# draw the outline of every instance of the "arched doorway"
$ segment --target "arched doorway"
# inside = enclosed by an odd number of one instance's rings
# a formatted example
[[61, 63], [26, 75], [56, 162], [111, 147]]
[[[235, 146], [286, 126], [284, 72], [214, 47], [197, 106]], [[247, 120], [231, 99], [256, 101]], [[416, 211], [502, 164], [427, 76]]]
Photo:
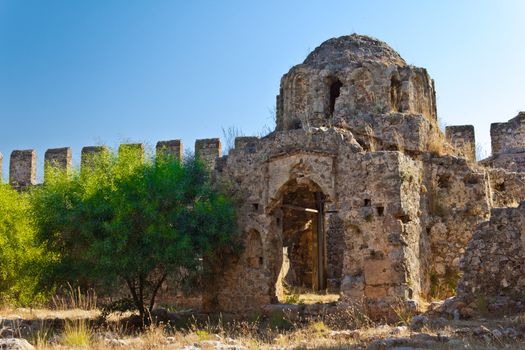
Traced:
[[319, 187], [311, 182], [299, 182], [292, 180], [284, 186], [278, 206], [280, 207], [281, 233], [283, 256], [281, 269], [277, 283], [289, 288], [302, 291], [317, 292], [326, 290], [327, 280], [326, 270], [325, 215], [324, 210], [325, 196]]

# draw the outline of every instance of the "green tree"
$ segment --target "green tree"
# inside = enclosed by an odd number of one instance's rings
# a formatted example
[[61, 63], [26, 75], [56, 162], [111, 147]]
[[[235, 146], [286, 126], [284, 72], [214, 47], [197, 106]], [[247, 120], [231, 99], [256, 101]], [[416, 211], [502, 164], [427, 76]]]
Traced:
[[7, 185], [0, 183], [0, 303], [8, 303], [27, 304], [37, 296], [36, 290], [42, 259], [42, 249], [35, 244], [35, 235], [34, 226], [30, 214], [29, 198], [27, 193], [20, 193], [12, 189]]
[[206, 169], [198, 160], [191, 159], [181, 162], [169, 157], [159, 157], [155, 160], [139, 156], [131, 148], [116, 155], [108, 153], [90, 159], [90, 167], [78, 173], [69, 174], [49, 171], [45, 184], [34, 192], [33, 206], [38, 229], [39, 241], [43, 242], [49, 250], [57, 253], [60, 257], [50, 270], [48, 279], [57, 283], [66, 281], [83, 285], [95, 282], [114, 289], [124, 282], [139, 313], [146, 321], [154, 305], [157, 292], [167, 278], [178, 279], [202, 274], [207, 270], [203, 262], [218, 262], [222, 255], [232, 253], [235, 240], [235, 212], [233, 203], [226, 195], [212, 186]]

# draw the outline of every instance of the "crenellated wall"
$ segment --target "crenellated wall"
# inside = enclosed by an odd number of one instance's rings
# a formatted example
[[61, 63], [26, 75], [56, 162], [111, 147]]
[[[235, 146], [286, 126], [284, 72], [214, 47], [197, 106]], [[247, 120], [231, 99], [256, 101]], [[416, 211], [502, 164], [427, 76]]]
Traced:
[[[28, 150], [16, 150], [11, 153], [9, 168], [9, 184], [14, 188], [18, 190], [23, 190], [29, 186], [37, 184], [37, 155], [34, 149]], [[73, 162], [72, 151], [71, 147], [64, 147], [62, 148], [55, 148], [46, 150], [44, 157], [44, 180], [48, 175], [46, 170], [49, 166], [67, 172], [71, 171]], [[215, 160], [222, 155], [221, 142], [217, 137], [212, 139], [206, 139], [196, 140], [195, 145], [195, 154], [211, 168], [215, 166]], [[182, 160], [183, 156], [183, 144], [181, 140], [170, 140], [166, 141], [159, 141], [156, 145], [156, 156], [163, 154], [172, 156], [178, 160]], [[82, 148], [81, 152], [80, 171], [93, 166], [93, 157], [98, 154], [103, 153], [107, 153], [111, 150], [106, 146], [87, 146]], [[136, 150], [141, 157], [145, 157], [145, 146], [140, 143], [133, 143], [129, 144], [120, 144], [118, 150], [119, 155], [123, 150]], [[3, 156], [0, 152], [0, 179], [2, 175]]]
[[525, 112], [520, 112], [517, 116], [504, 123], [492, 123], [490, 131], [491, 135], [492, 155], [488, 158], [480, 162], [482, 165], [493, 168], [500, 168], [512, 172], [525, 172]]
[[492, 123], [490, 131], [491, 137], [492, 155], [503, 153], [508, 153], [511, 151], [519, 149], [525, 149], [525, 112], [520, 112], [517, 116], [504, 123]]
[[10, 161], [9, 182], [12, 187], [20, 190], [25, 188], [28, 186], [36, 184], [36, 150], [16, 150], [11, 153]]
[[475, 135], [474, 126], [470, 125], [458, 125], [454, 126], [447, 126], [445, 132], [447, 141], [459, 152], [468, 159], [472, 161], [476, 161], [476, 152]]

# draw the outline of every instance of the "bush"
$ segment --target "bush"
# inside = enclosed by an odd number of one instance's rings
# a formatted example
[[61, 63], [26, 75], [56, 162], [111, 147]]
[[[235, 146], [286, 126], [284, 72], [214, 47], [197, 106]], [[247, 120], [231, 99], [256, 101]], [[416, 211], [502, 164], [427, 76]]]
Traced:
[[90, 160], [90, 167], [71, 174], [47, 169], [46, 183], [33, 192], [33, 209], [38, 229], [38, 241], [46, 245], [48, 250], [56, 253], [59, 257], [49, 270], [46, 280], [47, 286], [67, 282], [88, 287], [104, 286], [117, 291], [122, 284], [126, 286], [140, 315], [148, 321], [158, 291], [169, 275], [170, 280], [189, 281], [191, 276], [199, 275], [207, 269], [203, 262], [217, 263], [224, 255], [232, 252], [235, 229], [235, 213], [233, 203], [222, 193], [214, 189], [209, 180], [208, 172], [200, 161], [190, 158], [183, 163], [169, 157], [161, 157], [154, 160], [140, 156], [132, 149], [123, 149], [119, 154], [103, 153]]
[[26, 304], [38, 297], [36, 289], [42, 262], [42, 249], [35, 245], [35, 232], [33, 223], [30, 216], [30, 208], [29, 195], [25, 193], [20, 193], [12, 189], [7, 185], [0, 183], [0, 303]]

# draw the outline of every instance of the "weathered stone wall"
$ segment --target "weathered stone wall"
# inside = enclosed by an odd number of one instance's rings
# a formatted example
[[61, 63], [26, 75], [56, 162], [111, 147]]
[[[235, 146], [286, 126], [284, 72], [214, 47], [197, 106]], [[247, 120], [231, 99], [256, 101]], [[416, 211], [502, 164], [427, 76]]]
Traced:
[[476, 161], [476, 152], [475, 133], [473, 125], [461, 125], [459, 126], [446, 126], [445, 132], [447, 141], [466, 158], [472, 161]]
[[[12, 152], [9, 171], [9, 182], [15, 189], [23, 189], [29, 186], [37, 184], [36, 150], [16, 150]], [[44, 165], [43, 169], [44, 179], [49, 175], [47, 170], [51, 167], [67, 172], [70, 172], [72, 168], [72, 149], [69, 147], [55, 148], [46, 150], [44, 157]], [[209, 162], [215, 162], [216, 158], [220, 155], [220, 143], [219, 139], [196, 140], [199, 145], [199, 150], [204, 156], [204, 161], [211, 165]], [[82, 148], [81, 153], [80, 170], [95, 166], [94, 159], [98, 154], [104, 153], [109, 154], [110, 149], [106, 146], [87, 146]], [[156, 146], [157, 154], [164, 153], [172, 155], [175, 159], [182, 160], [182, 142], [179, 140], [172, 140], [168, 141], [159, 141]], [[117, 152], [129, 151], [136, 152], [136, 156], [142, 159], [146, 156], [145, 151], [145, 147], [142, 143], [120, 144]], [[3, 155], [0, 152], [0, 179], [2, 174]], [[216, 157], [212, 156], [215, 151]]]
[[517, 207], [519, 203], [525, 200], [525, 173], [510, 172], [504, 169], [498, 168], [487, 170], [489, 176], [492, 199], [492, 207], [500, 208], [505, 207]]
[[[219, 170], [219, 178], [236, 185], [238, 193], [242, 198], [239, 210], [239, 226], [246, 235], [255, 229], [262, 237], [262, 265], [257, 271], [235, 264], [218, 272], [220, 286], [211, 285], [205, 296], [207, 310], [220, 305], [221, 310], [234, 311], [257, 307], [241, 303], [250, 295], [251, 300], [277, 301], [279, 287], [277, 281], [281, 269], [283, 243], [281, 234], [286, 216], [281, 208], [282, 200], [294, 185], [303, 184], [325, 195], [326, 273], [329, 288], [340, 288], [343, 300], [358, 302], [366, 300], [372, 310], [385, 310], [392, 302], [418, 297], [420, 292], [419, 249], [419, 196], [422, 178], [418, 163], [397, 151], [366, 153], [347, 130], [334, 128], [312, 128], [308, 131], [298, 130], [275, 133], [257, 142], [252, 139], [250, 143], [238, 142], [239, 148], [232, 149]], [[237, 286], [244, 286], [246, 281], [254, 281], [253, 273], [264, 278], [263, 288], [260, 277], [255, 288], [246, 286], [250, 292]]]
[[10, 162], [10, 167], [9, 182], [12, 187], [18, 189], [24, 189], [31, 185], [36, 185], [36, 150], [16, 150], [11, 153]]
[[216, 159], [222, 156], [222, 151], [220, 139], [216, 138], [210, 139], [204, 139], [196, 140], [195, 145], [195, 155], [199, 158], [205, 163], [212, 169], [215, 165]]
[[488, 168], [499, 168], [504, 169], [510, 172], [525, 172], [525, 149], [512, 149], [514, 150], [505, 151], [505, 153], [501, 153], [495, 154], [486, 159], [482, 160], [480, 164]]
[[173, 157], [175, 159], [181, 161], [183, 157], [183, 145], [181, 140], [171, 140], [169, 141], [161, 141], [157, 142], [156, 147], [156, 153], [158, 157], [161, 153], [162, 154]]
[[525, 149], [525, 112], [520, 112], [517, 116], [505, 123], [492, 123], [490, 131], [491, 138], [492, 154], [507, 153], [510, 151], [517, 149]]
[[[236, 141], [237, 148], [231, 149], [228, 156], [222, 158], [216, 173], [218, 181], [226, 181], [235, 186], [240, 199], [238, 211], [239, 226], [245, 236], [250, 232], [256, 231], [260, 234], [262, 243], [260, 255], [263, 263], [257, 270], [249, 269], [245, 265], [233, 263], [217, 272], [218, 285], [210, 284], [204, 296], [205, 309], [218, 309], [229, 312], [260, 308], [261, 301], [277, 302], [279, 291], [278, 277], [281, 271], [283, 256], [283, 242], [281, 234], [284, 219], [281, 205], [283, 197], [295, 186], [307, 186], [313, 191], [321, 191], [326, 197], [326, 209], [333, 211], [337, 199], [335, 174], [337, 170], [334, 163], [334, 153], [344, 146], [346, 155], [351, 157], [362, 149], [355, 141], [350, 133], [333, 129], [325, 130], [317, 129], [312, 131], [298, 130], [282, 133], [275, 133], [257, 142], [254, 138], [247, 143], [245, 137]], [[246, 251], [241, 255], [240, 260], [248, 259]], [[254, 274], [259, 276], [254, 283]], [[253, 300], [258, 300], [260, 304], [254, 304]]]
[[347, 225], [341, 293], [343, 300], [354, 302], [365, 300], [372, 313], [384, 312], [391, 304], [400, 301], [419, 297], [419, 269], [417, 259], [419, 252], [419, 221], [418, 217], [419, 197], [419, 184], [420, 180], [419, 171], [414, 161], [399, 152], [377, 152], [364, 154], [357, 164], [346, 164], [361, 170], [342, 173], [340, 193], [340, 214]]
[[479, 225], [472, 239], [468, 244], [465, 254], [461, 262], [463, 274], [458, 287], [457, 307], [464, 316], [471, 316], [474, 312], [509, 313], [519, 312], [525, 308], [525, 302], [523, 293], [525, 286], [525, 203], [523, 203], [517, 208], [500, 208], [491, 210], [491, 220]]
[[[390, 114], [406, 114], [405, 118], [412, 116], [422, 116], [434, 126], [436, 122], [436, 110], [434, 84], [425, 69], [408, 66], [398, 54], [384, 43], [367, 37], [352, 35], [328, 40], [311, 53], [302, 64], [295, 66], [282, 78], [280, 93], [277, 99], [277, 130], [281, 130], [336, 125], [350, 128], [355, 133], [367, 133], [362, 121], [365, 116], [372, 119], [383, 117], [395, 120], [400, 116], [389, 117]], [[402, 142], [403, 138], [412, 136], [407, 127], [397, 127], [393, 135], [381, 137], [383, 141], [396, 144]], [[375, 124], [368, 127], [376, 131]], [[422, 123], [416, 120], [415, 124]]]
[[480, 164], [488, 168], [500, 168], [512, 172], [525, 172], [525, 112], [520, 112], [516, 117], [505, 123], [495, 123], [491, 124], [491, 133], [492, 155], [486, 159], [479, 161]]
[[478, 169], [464, 158], [428, 154], [422, 157], [422, 167], [424, 174], [422, 193], [422, 225], [424, 229], [421, 233], [423, 237], [422, 242], [426, 245], [424, 249], [426, 253], [422, 257], [425, 279], [423, 283], [424, 294], [434, 297], [447, 297], [453, 294], [459, 275], [459, 262], [466, 246], [474, 231], [477, 224], [488, 219], [490, 208], [490, 194], [487, 177], [483, 169]]
[[81, 172], [91, 168], [96, 165], [95, 162], [96, 157], [102, 154], [106, 154], [109, 152], [109, 148], [106, 146], [87, 146], [82, 148], [81, 153]]
[[44, 159], [45, 163], [44, 176], [45, 178], [50, 175], [48, 173], [48, 168], [51, 167], [67, 173], [70, 172], [72, 163], [72, 155], [71, 148], [66, 147], [63, 148], [48, 149], [45, 153]]

